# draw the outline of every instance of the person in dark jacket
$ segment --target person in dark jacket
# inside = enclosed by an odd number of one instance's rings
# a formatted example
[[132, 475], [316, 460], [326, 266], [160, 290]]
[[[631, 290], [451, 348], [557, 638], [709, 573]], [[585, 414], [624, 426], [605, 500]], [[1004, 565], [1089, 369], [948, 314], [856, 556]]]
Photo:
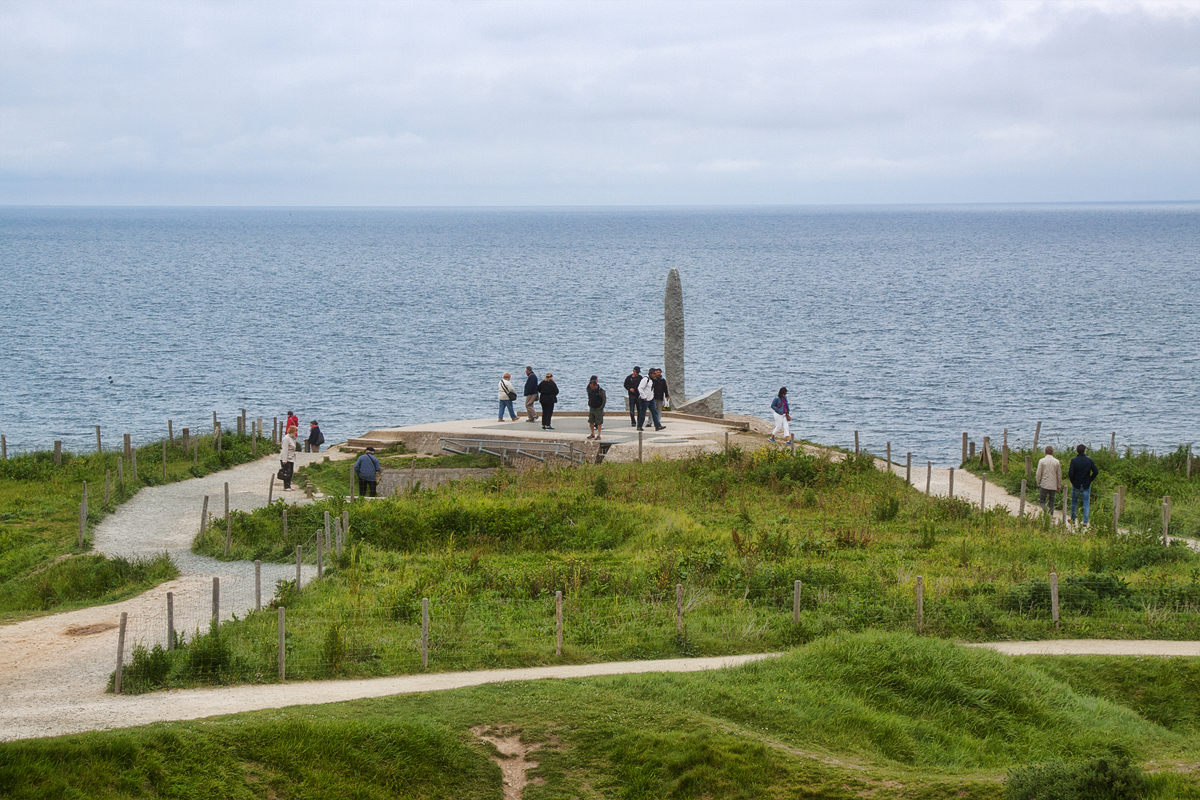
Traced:
[[551, 426], [553, 410], [558, 394], [558, 389], [551, 372], [547, 372], [544, 380], [537, 384], [537, 389], [542, 409], [542, 430], [554, 430]]
[[1071, 515], [1071, 522], [1075, 522], [1080, 501], [1082, 501], [1084, 526], [1090, 523], [1090, 487], [1099, 473], [1094, 461], [1085, 455], [1086, 448], [1083, 444], [1079, 444], [1076, 449], [1078, 455], [1071, 460], [1068, 470], [1068, 479], [1072, 486]]
[[592, 375], [587, 386], [589, 435], [588, 439], [600, 440], [604, 414], [604, 408], [606, 404], [606, 393], [599, 384], [597, 375]]
[[375, 455], [373, 447], [367, 447], [365, 452], [357, 459], [354, 465], [354, 471], [358, 479], [360, 497], [365, 496], [376, 497], [378, 475], [383, 471], [381, 465]]
[[525, 407], [528, 415], [528, 423], [536, 422], [538, 418], [534, 410], [534, 405], [537, 401], [539, 396], [538, 387], [539, 383], [534, 372], [530, 366], [526, 366], [526, 373], [527, 378], [525, 383], [524, 390]]
[[319, 452], [319, 448], [325, 441], [324, 437], [319, 427], [318, 421], [312, 420], [310, 424], [310, 434], [306, 441], [306, 452]]
[[623, 385], [626, 391], [626, 398], [631, 421], [631, 427], [637, 427], [638, 389], [642, 379], [640, 367], [635, 365], [631, 374], [625, 378]]
[[661, 416], [664, 406], [670, 402], [669, 388], [664, 376], [662, 369], [655, 369], [652, 374], [654, 390], [654, 396], [655, 404]]

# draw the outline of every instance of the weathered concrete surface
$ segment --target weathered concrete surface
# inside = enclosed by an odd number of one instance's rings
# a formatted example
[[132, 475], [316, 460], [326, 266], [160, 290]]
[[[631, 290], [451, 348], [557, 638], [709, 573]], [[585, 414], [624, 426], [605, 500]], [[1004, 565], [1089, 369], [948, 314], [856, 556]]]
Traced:
[[419, 484], [422, 489], [428, 489], [465, 478], [486, 478], [494, 474], [495, 470], [485, 468], [409, 469], [385, 468], [377, 486], [377, 494], [382, 497], [388, 497], [411, 488], [414, 483]]
[[684, 337], [685, 331], [681, 281], [677, 269], [671, 269], [667, 279], [664, 306], [664, 375], [670, 388], [673, 402], [677, 404], [686, 402], [684, 355]]
[[678, 405], [673, 409], [679, 412], [694, 415], [719, 419], [723, 418], [723, 390], [719, 388]]

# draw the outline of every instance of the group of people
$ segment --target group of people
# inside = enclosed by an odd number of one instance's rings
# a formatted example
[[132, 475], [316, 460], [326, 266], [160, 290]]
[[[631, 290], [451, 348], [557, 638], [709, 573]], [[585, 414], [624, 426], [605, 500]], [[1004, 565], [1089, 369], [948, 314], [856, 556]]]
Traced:
[[[1090, 524], [1090, 487], [1100, 473], [1093, 460], [1085, 455], [1087, 449], [1082, 443], [1076, 446], [1077, 455], [1070, 461], [1068, 468], [1068, 479], [1072, 486], [1071, 509], [1071, 522], [1076, 523], [1078, 508], [1082, 505], [1083, 521], [1084, 525]], [[1047, 445], [1044, 457], [1039, 460], [1036, 476], [1036, 482], [1039, 488], [1039, 501], [1046, 513], [1052, 513], [1055, 507], [1056, 493], [1063, 490], [1063, 483], [1061, 463], [1053, 454], [1053, 448]]]
[[[661, 420], [661, 411], [670, 401], [669, 388], [661, 369], [653, 368], [643, 378], [640, 366], [636, 366], [623, 383], [628, 396], [631, 426], [642, 431], [648, 414], [655, 430], [660, 431], [665, 428]], [[552, 430], [553, 411], [558, 399], [559, 389], [551, 372], [547, 372], [540, 382], [532, 367], [526, 365], [525, 372], [524, 396], [527, 421], [531, 423], [541, 420], [543, 430]], [[592, 374], [586, 388], [588, 408], [589, 439], [600, 440], [607, 401], [606, 391], [599, 384], [598, 376]], [[504, 373], [498, 385], [498, 421], [503, 422], [507, 413], [511, 422], [519, 419], [514, 403], [518, 395], [509, 373]], [[540, 407], [540, 416], [535, 409], [535, 405]]]
[[[277, 474], [283, 482], [285, 491], [291, 491], [291, 483], [294, 472], [295, 457], [298, 449], [298, 435], [299, 417], [290, 409], [287, 413], [284, 434], [281, 440], [281, 447], [280, 456], [281, 468]], [[319, 452], [320, 447], [325, 441], [317, 420], [312, 420], [310, 424], [310, 432], [308, 438], [304, 440], [305, 452]]]

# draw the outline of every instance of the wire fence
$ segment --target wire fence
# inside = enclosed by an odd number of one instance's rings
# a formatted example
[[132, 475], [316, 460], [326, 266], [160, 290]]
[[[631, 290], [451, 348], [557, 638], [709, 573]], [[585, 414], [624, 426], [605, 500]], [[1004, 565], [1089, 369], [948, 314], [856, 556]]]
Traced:
[[963, 583], [911, 576], [873, 591], [855, 587], [793, 583], [790, 591], [752, 598], [723, 596], [700, 586], [676, 585], [673, 596], [654, 597], [549, 595], [535, 599], [394, 596], [386, 602], [355, 602], [353, 589], [347, 604], [334, 609], [320, 580], [297, 592], [294, 580], [278, 580], [272, 600], [262, 602], [260, 583], [242, 580], [218, 585], [210, 597], [195, 588], [171, 599], [164, 612], [123, 617], [118, 657], [121, 667], [110, 683], [117, 691], [136, 692], [172, 685], [361, 677], [576, 663], [721, 655], [778, 650], [841, 630], [875, 628], [963, 638], [1034, 639], [1063, 635], [1123, 638], [1133, 628], [1154, 630], [1163, 638], [1193, 638], [1200, 623], [1200, 587], [1195, 583], [1135, 592], [1115, 577], [1093, 574], [1062, 577], [1054, 573], [1019, 584]]

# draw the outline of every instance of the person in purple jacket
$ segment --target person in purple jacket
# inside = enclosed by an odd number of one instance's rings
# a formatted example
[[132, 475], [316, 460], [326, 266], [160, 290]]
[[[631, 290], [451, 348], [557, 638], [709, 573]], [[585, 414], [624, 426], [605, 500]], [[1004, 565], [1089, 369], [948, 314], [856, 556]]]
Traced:
[[789, 423], [791, 419], [787, 398], [787, 387], [781, 387], [776, 398], [772, 401], [771, 406], [775, 421], [775, 426], [768, 440], [774, 444], [776, 434], [782, 432], [786, 443], [793, 444], [794, 438], [790, 431]]

